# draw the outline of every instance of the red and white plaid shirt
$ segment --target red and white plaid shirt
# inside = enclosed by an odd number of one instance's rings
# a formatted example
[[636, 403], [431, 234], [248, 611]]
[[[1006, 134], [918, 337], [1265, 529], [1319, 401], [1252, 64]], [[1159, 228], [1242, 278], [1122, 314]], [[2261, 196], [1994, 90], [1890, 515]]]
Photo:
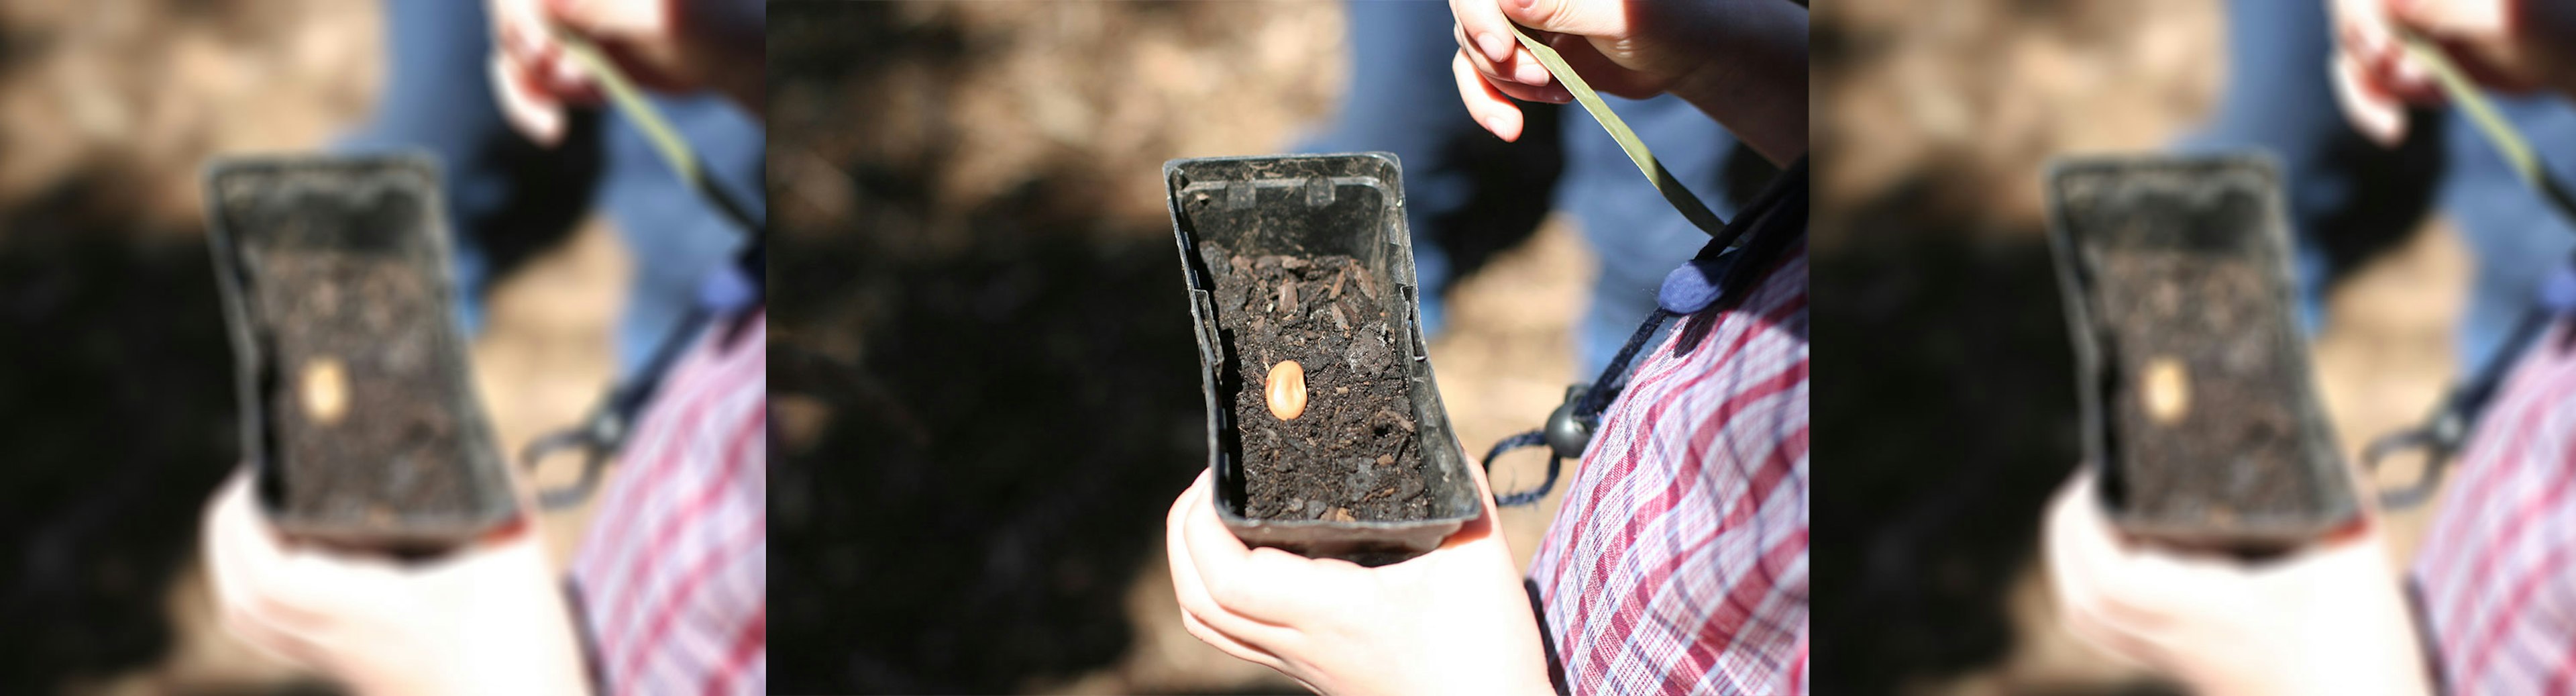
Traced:
[[734, 343], [718, 345], [719, 331], [708, 331], [671, 370], [624, 451], [623, 469], [608, 487], [572, 567], [608, 694], [763, 694], [766, 687], [766, 316], [757, 316]]
[[1629, 386], [1603, 415], [1603, 428], [1586, 451], [1529, 572], [1545, 604], [1543, 622], [1555, 640], [1567, 684], [1573, 693], [1666, 694], [1787, 694], [1807, 691], [1808, 586], [1808, 266], [1805, 245], [1800, 241], [1737, 308], [1721, 312], [1713, 328], [1688, 355], [1673, 354], [1680, 328], [1636, 368]]
[[2571, 326], [2563, 320], [2526, 352], [2487, 411], [2463, 455], [2414, 566], [2422, 607], [2449, 694], [2576, 694], [2576, 350], [2559, 349]]

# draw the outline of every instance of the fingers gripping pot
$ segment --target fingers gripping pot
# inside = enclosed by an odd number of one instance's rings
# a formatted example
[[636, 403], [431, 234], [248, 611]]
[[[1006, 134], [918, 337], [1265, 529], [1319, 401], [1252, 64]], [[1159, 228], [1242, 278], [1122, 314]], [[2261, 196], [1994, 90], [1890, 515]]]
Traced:
[[1391, 154], [1359, 154], [1191, 159], [1169, 161], [1163, 170], [1200, 352], [1217, 513], [1229, 529], [1248, 544], [1373, 565], [1397, 562], [1429, 551], [1484, 509], [1436, 388], [1421, 333], [1410, 234], [1406, 231], [1400, 165]]
[[517, 514], [517, 503], [473, 384], [464, 341], [456, 327], [438, 173], [426, 156], [235, 158], [210, 164], [205, 180], [213, 258], [236, 356], [245, 455], [257, 471], [262, 506], [281, 531], [295, 537], [401, 552], [429, 552], [470, 541]]
[[2258, 553], [2290, 549], [2347, 524], [2360, 512], [2354, 484], [2314, 387], [2308, 353], [2295, 318], [2288, 239], [2278, 176], [2268, 160], [2252, 156], [2109, 157], [2054, 162], [2048, 178], [2053, 247], [2076, 352], [2086, 457], [2101, 467], [2101, 492], [2116, 524], [2128, 533], [2182, 546]]

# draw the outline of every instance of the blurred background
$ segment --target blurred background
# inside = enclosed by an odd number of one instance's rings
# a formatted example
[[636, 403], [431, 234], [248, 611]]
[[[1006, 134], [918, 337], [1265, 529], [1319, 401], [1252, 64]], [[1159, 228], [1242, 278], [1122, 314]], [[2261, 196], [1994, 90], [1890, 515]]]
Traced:
[[[1162, 520], [1173, 499], [1206, 464], [1205, 413], [1160, 166], [1169, 158], [1382, 149], [1403, 157], [1418, 251], [1434, 243], [1447, 252], [1420, 270], [1455, 277], [1429, 347], [1450, 416], [1470, 452], [1540, 424], [1590, 357], [1575, 329], [1592, 316], [1623, 341], [1637, 321], [1594, 310], [1596, 285], [1646, 304], [1664, 273], [1706, 241], [1659, 200], [1589, 117], [1537, 107], [1525, 142], [1508, 146], [1474, 128], [1448, 75], [1452, 22], [1441, 2], [973, 2], [961, 3], [778, 3], [770, 5], [770, 193], [776, 216], [771, 384], [778, 435], [771, 493], [772, 689], [789, 692], [1271, 693], [1301, 690], [1270, 671], [1206, 647], [1182, 629], [1164, 562]], [[1679, 101], [1623, 105], [1651, 145], [1710, 202], [1761, 184], [1770, 170]], [[1523, 563], [1557, 506], [1553, 499], [1501, 515]], [[1592, 236], [1564, 208], [1603, 203], [1652, 223], [1596, 226], [1614, 247]], [[1497, 488], [1536, 486], [1545, 461], [1530, 449], [1496, 466]], [[1596, 248], [1652, 260], [1645, 281], [1603, 276]], [[1454, 176], [1416, 179], [1432, 160], [1462, 162]], [[1446, 212], [1426, 237], [1425, 209]], [[1599, 180], [1606, 194], [1565, 182]]]
[[[2174, 694], [2174, 687], [2096, 653], [2061, 631], [2036, 545], [2043, 506], [2081, 457], [2071, 349], [2043, 220], [2042, 166], [2054, 154], [2199, 151], [2263, 144], [2285, 165], [2293, 216], [2309, 241], [2300, 267], [2317, 301], [2312, 353], [2326, 408], [2348, 456], [2372, 438], [2414, 424], [2491, 340], [2467, 319], [2472, 298], [2530, 296], [2496, 260], [2494, 233], [2466, 233], [2453, 211], [2507, 205], [2530, 194], [2511, 181], [2480, 177], [2495, 164], [2489, 149], [2428, 112], [2405, 145], [2390, 151], [2363, 143], [2341, 124], [2326, 85], [2325, 3], [2199, 0], [2145, 3], [1848, 0], [1817, 7], [1812, 33], [1817, 185], [1814, 242], [1815, 396], [1819, 488], [1814, 492], [1816, 692], [1863, 694]], [[2432, 504], [2390, 516], [2396, 561], [2409, 559], [2433, 513]], [[2561, 128], [2565, 104], [2511, 104], [2524, 128]], [[2563, 228], [2511, 233], [2563, 245]], [[2411, 481], [2413, 466], [2382, 473], [2380, 486]], [[2551, 224], [2548, 215], [2526, 206], [2512, 215]]]
[[[1277, 692], [1295, 686], [1203, 646], [1180, 629], [1159, 547], [1162, 512], [1203, 463], [1204, 422], [1158, 169], [1165, 158], [1285, 152], [1343, 107], [1353, 62], [1345, 6], [1333, 3], [976, 3], [787, 3], [772, 8], [769, 188], [776, 226], [772, 572], [774, 688], [783, 691]], [[2170, 690], [2059, 633], [2033, 547], [2041, 505], [2077, 457], [2072, 366], [2040, 216], [2039, 167], [2054, 152], [2159, 150], [2206, 128], [2230, 84], [2229, 4], [2216, 0], [2146, 3], [1846, 0], [1814, 14], [1817, 338], [1818, 457], [1833, 482], [1814, 494], [1819, 693], [2163, 693]], [[0, 5], [0, 362], [0, 642], [0, 692], [259, 693], [328, 691], [215, 632], [193, 558], [198, 507], [237, 456], [229, 358], [204, 245], [196, 169], [212, 153], [318, 149], [366, 119], [385, 82], [385, 22], [377, 4], [320, 0], [14, 0]], [[2363, 157], [2370, 223], [2335, 238], [2315, 355], [2326, 402], [2348, 451], [2421, 415], [2464, 361], [2456, 337], [2479, 265], [2427, 191], [2451, 144], [2423, 137], [2396, 160]], [[1537, 424], [1577, 377], [1576, 329], [1601, 271], [1580, 229], [1564, 214], [1495, 226], [1484, 248], [1462, 254], [1433, 355], [1453, 420], [1470, 451]], [[496, 275], [474, 356], [483, 393], [506, 448], [575, 418], [617, 369], [617, 320], [637, 263], [612, 220], [585, 214], [527, 242]], [[1556, 504], [1501, 513], [1524, 556]], [[1541, 460], [1524, 452], [1497, 469], [1499, 487], [1534, 485]], [[1546, 157], [1503, 154], [1504, 170], [1544, 181], [1560, 166]], [[2403, 556], [2430, 510], [2393, 519]], [[585, 512], [548, 519], [560, 554]]]
[[[0, 595], [0, 693], [201, 694], [330, 693], [332, 688], [232, 641], [216, 628], [195, 557], [201, 505], [239, 457], [231, 358], [206, 247], [198, 175], [205, 158], [224, 153], [317, 152], [372, 124], [376, 137], [399, 138], [377, 107], [388, 91], [392, 43], [384, 4], [322, 0], [14, 0], [0, 4], [0, 362]], [[577, 143], [552, 155], [505, 148], [521, 168], [565, 174], [510, 205], [533, 213], [487, 250], [493, 271], [473, 352], [478, 386], [506, 451], [579, 417], [617, 370], [616, 332], [637, 263], [614, 222], [584, 211], [593, 180], [578, 175], [593, 151]], [[589, 513], [578, 509], [546, 518], [550, 547], [562, 558]], [[457, 117], [446, 110], [401, 110], [427, 122]], [[443, 83], [471, 96], [487, 90], [475, 80]], [[436, 37], [472, 37], [485, 29], [472, 23]], [[574, 467], [556, 466], [539, 481], [568, 480]], [[432, 31], [407, 24], [417, 48]], [[480, 61], [479, 47], [452, 52]]]
[[[1346, 70], [1341, 7], [1331, 3], [795, 3], [771, 7], [771, 190], [777, 216], [771, 381], [778, 430], [771, 508], [773, 689], [784, 691], [939, 692], [1297, 692], [1294, 683], [1206, 647], [1181, 629], [1161, 550], [1163, 512], [1204, 463], [1205, 420], [1160, 170], [1166, 158], [1279, 152], [1333, 107]], [[1492, 267], [1457, 303], [1456, 329], [1431, 348], [1460, 433], [1469, 443], [1490, 442], [1550, 410], [1573, 369], [1567, 329], [1579, 305], [1586, 261], [1572, 235], [1555, 229]]]
[[[1205, 461], [1202, 404], [1158, 171], [1166, 158], [1282, 152], [1314, 137], [1338, 109], [1365, 125], [1388, 112], [1437, 124], [1466, 124], [1446, 79], [1446, 10], [1437, 3], [789, 3], [772, 8], [771, 121], [785, 135], [766, 154], [777, 233], [772, 514], [775, 688], [782, 691], [1147, 693], [1295, 691], [1293, 683], [1204, 646], [1181, 630], [1159, 547], [1162, 512]], [[424, 81], [422, 64], [476, 53], [443, 40], [475, 35], [438, 1], [23, 0], [0, 4], [0, 358], [0, 436], [0, 674], [0, 693], [331, 693], [331, 687], [230, 640], [216, 627], [195, 556], [200, 505], [238, 457], [230, 358], [205, 245], [197, 172], [208, 157], [229, 153], [317, 152], [491, 115], [452, 104], [482, 98], [481, 74]], [[1534, 106], [1529, 142], [1509, 149], [1481, 134], [1440, 145], [1475, 163], [1474, 209], [1502, 212], [1450, 224], [1476, 233], [1441, 239], [1454, 281], [1432, 349], [1454, 425], [1471, 451], [1540, 423], [1585, 360], [1573, 334], [1602, 278], [1582, 230], [1546, 205], [1566, 147], [1615, 151], [1593, 125]], [[510, 142], [471, 152], [535, 174], [493, 202], [484, 187], [449, 191], [520, 216], [504, 243], [490, 245], [474, 356], [478, 384], [506, 451], [577, 418], [619, 369], [623, 315], [655, 258], [614, 215], [582, 209], [621, 141], [586, 141], [579, 122], [570, 148], [548, 156]], [[1392, 9], [1438, 30], [1416, 33], [1437, 59], [1414, 66], [1437, 80], [1395, 106], [1345, 97], [1357, 65], [1346, 12]], [[1502, 514], [1523, 560], [1555, 509], [1554, 499]], [[589, 515], [580, 509], [546, 517], [552, 550], [562, 558]], [[1524, 451], [1496, 470], [1500, 487], [1534, 486], [1544, 461]], [[1712, 181], [1740, 148], [1665, 157]], [[1652, 198], [1613, 153], [1612, 185]], [[1597, 142], [1557, 143], [1558, 123]], [[573, 471], [557, 466], [536, 483], [558, 483]]]

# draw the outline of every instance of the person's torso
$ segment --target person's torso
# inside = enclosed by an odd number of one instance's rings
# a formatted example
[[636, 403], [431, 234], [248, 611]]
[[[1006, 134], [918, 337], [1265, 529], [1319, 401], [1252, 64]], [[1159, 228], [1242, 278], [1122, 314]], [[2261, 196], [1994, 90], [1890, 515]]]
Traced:
[[[1576, 693], [1794, 693], [1806, 690], [1808, 412], [1807, 259], [1802, 241], [1735, 308], [1689, 316], [1638, 366], [1625, 392], [1608, 408], [1529, 572], [1544, 604], [1542, 622], [1553, 636], [1566, 680]], [[1687, 355], [1674, 353], [1693, 320], [1715, 322]]]
[[622, 454], [620, 469], [605, 489], [572, 568], [600, 673], [611, 693], [761, 694], [766, 689], [766, 317], [756, 317], [731, 343], [722, 342], [724, 322], [702, 335], [682, 360], [673, 365]]
[[2450, 694], [2576, 692], [2576, 348], [2561, 349], [2570, 325], [2562, 320], [2528, 349], [2483, 416], [2440, 499], [2436, 519], [2416, 557], [2412, 571], [2428, 639]]

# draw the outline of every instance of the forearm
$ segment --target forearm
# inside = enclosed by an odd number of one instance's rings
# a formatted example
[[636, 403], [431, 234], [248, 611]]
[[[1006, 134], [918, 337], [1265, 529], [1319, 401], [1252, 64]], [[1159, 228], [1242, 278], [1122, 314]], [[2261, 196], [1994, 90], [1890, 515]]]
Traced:
[[1708, 17], [1712, 31], [1702, 35], [1721, 36], [1730, 43], [1722, 59], [1713, 56], [1668, 89], [1727, 127], [1729, 131], [1774, 164], [1783, 166], [1806, 154], [1808, 147], [1809, 92], [1808, 87], [1808, 9], [1782, 1], [1731, 4]]
[[759, 119], [765, 115], [765, 67], [766, 45], [765, 3], [758, 0], [686, 0], [683, 5], [709, 46], [707, 59], [714, 63], [710, 72], [710, 85]]
[[740, 63], [729, 67], [718, 75], [715, 87], [730, 100], [750, 114], [756, 120], [765, 121], [766, 93], [765, 58], [756, 56]]
[[344, 675], [356, 692], [373, 696], [457, 696], [495, 694], [586, 696], [592, 693], [591, 675], [569, 598], [555, 587], [528, 587], [515, 583], [490, 582], [473, 589], [474, 602], [452, 609], [454, 622], [437, 640], [450, 643], [444, 646], [425, 646], [408, 656], [417, 663], [406, 669], [362, 670]]
[[2538, 42], [2547, 54], [2539, 62], [2543, 71], [2542, 79], [2561, 96], [2576, 99], [2576, 0], [2527, 0], [2520, 21], [2527, 25], [2522, 29], [2529, 34], [2542, 37]]
[[2340, 587], [2328, 587], [2299, 601], [2308, 605], [2305, 621], [2269, 627], [2296, 639], [2280, 643], [2291, 648], [2289, 653], [2260, 658], [2260, 651], [2245, 651], [2206, 665], [2213, 674], [2181, 675], [2202, 693], [2218, 696], [2429, 696], [2436, 693], [2429, 675], [2414, 618], [2401, 586], [2391, 583], [2363, 583]]
[[[1446, 681], [1456, 687], [1451, 693], [1470, 694], [1494, 694], [1498, 696], [1556, 696], [1556, 692], [1545, 669], [1546, 660], [1542, 657], [1535, 662], [1537, 669], [1498, 669], [1469, 674], [1460, 674]], [[1521, 665], [1521, 661], [1509, 661], [1513, 665]]]

